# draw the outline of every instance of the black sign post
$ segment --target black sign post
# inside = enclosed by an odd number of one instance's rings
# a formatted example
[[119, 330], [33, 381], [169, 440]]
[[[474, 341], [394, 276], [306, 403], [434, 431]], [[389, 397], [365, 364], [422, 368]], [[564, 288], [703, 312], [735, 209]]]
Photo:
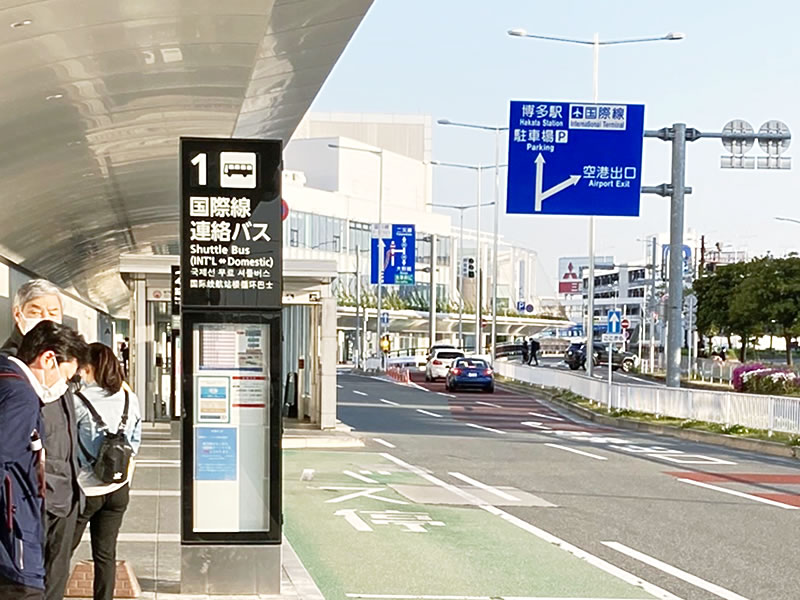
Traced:
[[181, 231], [180, 292], [183, 420], [182, 429], [182, 561], [181, 592], [197, 594], [279, 594], [280, 583], [281, 499], [281, 306], [282, 300], [281, 141], [183, 138], [180, 146], [181, 192]]

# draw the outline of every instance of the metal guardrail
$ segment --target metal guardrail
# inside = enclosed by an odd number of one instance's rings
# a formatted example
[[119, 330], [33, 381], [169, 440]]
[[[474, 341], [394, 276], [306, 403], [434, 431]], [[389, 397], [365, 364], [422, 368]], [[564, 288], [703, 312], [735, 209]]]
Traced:
[[[614, 383], [611, 390], [609, 409], [629, 410], [683, 419], [710, 422], [729, 426], [735, 424], [751, 428], [795, 434], [800, 434], [800, 397], [774, 396], [677, 388], [668, 388], [664, 386], [624, 384]], [[583, 375], [552, 368], [534, 368], [498, 360], [494, 369], [499, 375], [518, 381], [546, 387], [565, 389], [603, 405], [609, 404], [608, 382]]]

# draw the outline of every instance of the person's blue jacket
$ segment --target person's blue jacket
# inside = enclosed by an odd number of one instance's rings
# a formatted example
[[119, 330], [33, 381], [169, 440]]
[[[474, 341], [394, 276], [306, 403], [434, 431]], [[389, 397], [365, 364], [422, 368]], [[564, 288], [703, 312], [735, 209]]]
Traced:
[[44, 541], [45, 537], [43, 520], [44, 502], [42, 496], [38, 470], [40, 457], [39, 449], [44, 440], [44, 425], [41, 415], [41, 401], [21, 367], [11, 361], [4, 355], [0, 355], [0, 574], [6, 579], [24, 586], [44, 590]]

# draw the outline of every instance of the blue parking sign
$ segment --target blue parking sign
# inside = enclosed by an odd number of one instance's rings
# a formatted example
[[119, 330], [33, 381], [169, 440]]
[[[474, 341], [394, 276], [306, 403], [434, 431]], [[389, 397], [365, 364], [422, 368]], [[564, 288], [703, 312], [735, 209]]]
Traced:
[[641, 190], [641, 175], [644, 122], [644, 105], [632, 105], [524, 101], [511, 101], [508, 164], [507, 214], [638, 216]]

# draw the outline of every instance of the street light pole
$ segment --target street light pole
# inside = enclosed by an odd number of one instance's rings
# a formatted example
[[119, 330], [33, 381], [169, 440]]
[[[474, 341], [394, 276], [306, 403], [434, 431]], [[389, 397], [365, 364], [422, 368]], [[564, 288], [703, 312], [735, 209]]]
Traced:
[[[478, 193], [478, 205], [452, 205], [429, 203], [430, 206], [454, 209], [459, 211], [460, 230], [459, 233], [459, 259], [457, 265], [459, 270], [457, 272], [458, 276], [460, 301], [459, 302], [459, 348], [465, 349], [463, 334], [463, 315], [464, 303], [463, 296], [464, 292], [463, 288], [464, 282], [463, 264], [464, 256], [464, 212], [469, 209], [478, 209], [478, 219], [480, 219], [480, 207], [490, 206], [494, 203], [480, 203], [480, 190]], [[455, 166], [444, 163], [436, 162], [431, 163], [437, 165]], [[479, 174], [482, 167], [478, 167], [477, 171]]]
[[498, 251], [499, 225], [500, 187], [499, 167], [500, 163], [500, 129], [495, 129], [495, 169], [494, 216], [493, 249], [492, 304], [491, 347], [491, 363], [494, 364], [496, 357], [498, 298], [498, 289], [499, 257]]
[[[365, 152], [379, 157], [379, 186], [378, 209], [378, 248], [379, 252], [378, 265], [377, 302], [375, 356], [380, 359], [380, 368], [383, 369], [384, 363], [380, 345], [382, 334], [382, 326], [381, 319], [385, 256], [384, 255], [383, 230], [383, 194], [384, 162], [384, 149], [375, 150], [366, 148], [360, 148], [349, 146], [345, 146], [338, 144], [327, 144], [331, 148], [361, 152]], [[366, 309], [364, 312], [366, 318]]]

